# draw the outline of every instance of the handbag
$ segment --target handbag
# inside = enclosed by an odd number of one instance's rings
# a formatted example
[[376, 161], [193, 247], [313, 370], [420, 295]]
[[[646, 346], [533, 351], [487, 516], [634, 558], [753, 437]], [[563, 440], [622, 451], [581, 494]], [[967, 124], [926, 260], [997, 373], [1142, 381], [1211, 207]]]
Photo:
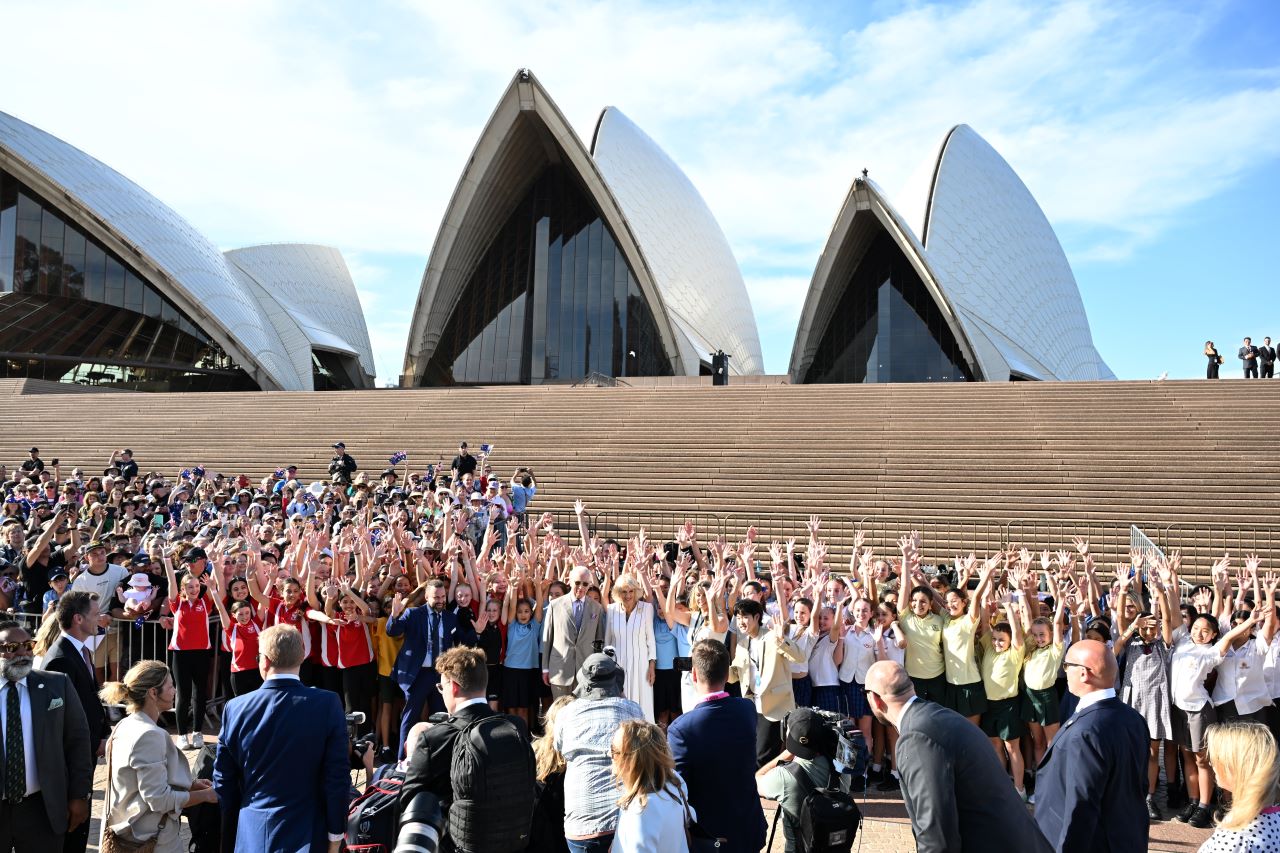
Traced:
[[677, 789], [685, 815], [685, 831], [689, 853], [712, 853], [712, 851], [719, 851], [728, 849], [728, 839], [714, 836], [703, 828], [692, 818], [687, 801], [681, 788], [677, 784]]
[[155, 836], [143, 842], [138, 842], [114, 832], [106, 822], [114, 802], [112, 782], [113, 775], [111, 762], [112, 748], [115, 735], [108, 739], [105, 753], [106, 761], [106, 787], [103, 816], [103, 833], [98, 853], [154, 853], [160, 835], [164, 829], [169, 817], [167, 814], [161, 819]]

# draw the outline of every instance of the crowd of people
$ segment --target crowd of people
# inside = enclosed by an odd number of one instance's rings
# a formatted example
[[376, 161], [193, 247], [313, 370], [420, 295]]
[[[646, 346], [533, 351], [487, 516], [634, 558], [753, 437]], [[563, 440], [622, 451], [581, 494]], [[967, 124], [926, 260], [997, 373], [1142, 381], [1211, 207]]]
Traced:
[[[101, 476], [43, 462], [36, 447], [14, 472], [5, 471], [0, 541], [0, 672], [4, 773], [0, 849], [85, 850], [91, 770], [101, 756], [109, 763], [104, 833], [177, 850], [179, 814], [201, 806], [221, 809], [236, 850], [335, 849], [349, 827], [351, 754], [370, 778], [395, 779], [406, 817], [428, 796], [447, 820], [437, 832], [443, 850], [686, 850], [718, 838], [722, 850], [760, 851], [768, 831], [759, 798], [777, 801], [786, 850], [804, 850], [814, 791], [901, 790], [921, 851], [959, 850], [990, 833], [1023, 840], [1018, 850], [1145, 850], [1149, 823], [1170, 817], [1216, 832], [1204, 849], [1278, 849], [1276, 741], [1280, 725], [1280, 580], [1249, 555], [1236, 568], [1225, 554], [1198, 586], [1184, 582], [1180, 556], [1140, 550], [1105, 572], [1083, 538], [1054, 553], [1016, 548], [926, 565], [920, 535], [904, 534], [890, 554], [875, 554], [860, 533], [838, 563], [815, 515], [804, 540], [706, 539], [691, 522], [658, 541], [642, 528], [626, 541], [594, 537], [583, 502], [575, 502], [576, 530], [557, 530], [553, 514], [535, 512], [536, 477], [526, 466], [502, 476], [463, 442], [450, 462], [413, 474], [400, 453], [370, 479], [339, 441], [326, 478], [307, 484], [290, 465], [258, 481], [190, 467], [172, 479], [141, 471], [130, 450], [113, 451]], [[219, 736], [214, 778], [193, 780], [184, 751], [203, 747], [205, 733]], [[833, 719], [868, 759], [846, 764]], [[232, 696], [220, 713], [209, 714], [210, 691]], [[128, 711], [114, 725], [105, 703]]]

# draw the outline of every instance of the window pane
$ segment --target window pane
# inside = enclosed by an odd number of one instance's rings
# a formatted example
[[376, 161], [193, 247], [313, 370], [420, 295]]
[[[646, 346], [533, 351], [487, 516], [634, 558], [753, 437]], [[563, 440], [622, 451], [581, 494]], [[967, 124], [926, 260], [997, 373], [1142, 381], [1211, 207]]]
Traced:
[[84, 299], [96, 302], [105, 302], [106, 255], [103, 249], [90, 241], [86, 247], [86, 271]]
[[125, 270], [115, 258], [108, 256], [106, 264], [106, 283], [105, 302], [110, 305], [124, 307]]

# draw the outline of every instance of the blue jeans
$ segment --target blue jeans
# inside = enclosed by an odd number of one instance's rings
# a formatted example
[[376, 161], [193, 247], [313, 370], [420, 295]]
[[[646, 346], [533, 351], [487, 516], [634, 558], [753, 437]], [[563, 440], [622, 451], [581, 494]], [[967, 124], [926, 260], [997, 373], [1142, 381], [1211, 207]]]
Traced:
[[614, 833], [583, 840], [566, 839], [569, 850], [573, 853], [608, 853], [613, 841]]

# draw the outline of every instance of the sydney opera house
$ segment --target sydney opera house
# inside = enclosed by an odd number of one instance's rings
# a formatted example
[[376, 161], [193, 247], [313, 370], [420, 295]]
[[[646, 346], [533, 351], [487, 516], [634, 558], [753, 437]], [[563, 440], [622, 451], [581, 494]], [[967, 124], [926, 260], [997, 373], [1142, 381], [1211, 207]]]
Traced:
[[1066, 257], [1046, 217], [1016, 173], [992, 147], [968, 126], [952, 128], [935, 154], [901, 195], [902, 208], [896, 210], [873, 180], [855, 179], [817, 264], [801, 314], [789, 368], [794, 383], [1053, 380], [1115, 379], [1096, 351], [1079, 291]]
[[699, 193], [666, 154], [619, 110], [609, 107], [599, 116], [589, 151], [535, 77], [521, 70], [507, 88], [481, 134], [449, 204], [429, 258], [410, 329], [401, 384], [408, 386], [468, 384], [566, 382], [597, 374], [613, 377], [698, 375], [708, 373], [717, 350], [730, 354], [729, 373], [760, 374], [764, 368], [755, 322], [744, 282], [727, 241]]
[[[723, 352], [730, 376], [763, 375], [761, 347], [747, 288], [726, 237], [692, 183], [656, 143], [616, 107], [602, 110], [587, 146], [534, 76], [522, 69], [502, 94], [467, 161], [436, 235], [412, 313], [400, 384], [404, 387], [575, 382], [596, 377], [706, 377]], [[337, 249], [282, 243], [221, 251], [169, 207], [106, 165], [45, 132], [0, 112], [0, 375], [139, 390], [312, 390], [374, 387], [374, 364], [366, 324], [352, 279]], [[1083, 304], [1066, 256], [1043, 212], [1010, 165], [972, 129], [954, 127], [894, 205], [866, 174], [854, 180], [818, 260], [801, 312], [787, 376], [759, 380], [819, 383], [1114, 379], [1094, 346]]]
[[177, 213], [127, 178], [62, 140], [0, 112], [0, 378], [29, 378], [133, 390], [306, 390], [373, 387], [374, 363], [363, 313], [346, 264], [335, 248], [279, 243], [222, 252]]

